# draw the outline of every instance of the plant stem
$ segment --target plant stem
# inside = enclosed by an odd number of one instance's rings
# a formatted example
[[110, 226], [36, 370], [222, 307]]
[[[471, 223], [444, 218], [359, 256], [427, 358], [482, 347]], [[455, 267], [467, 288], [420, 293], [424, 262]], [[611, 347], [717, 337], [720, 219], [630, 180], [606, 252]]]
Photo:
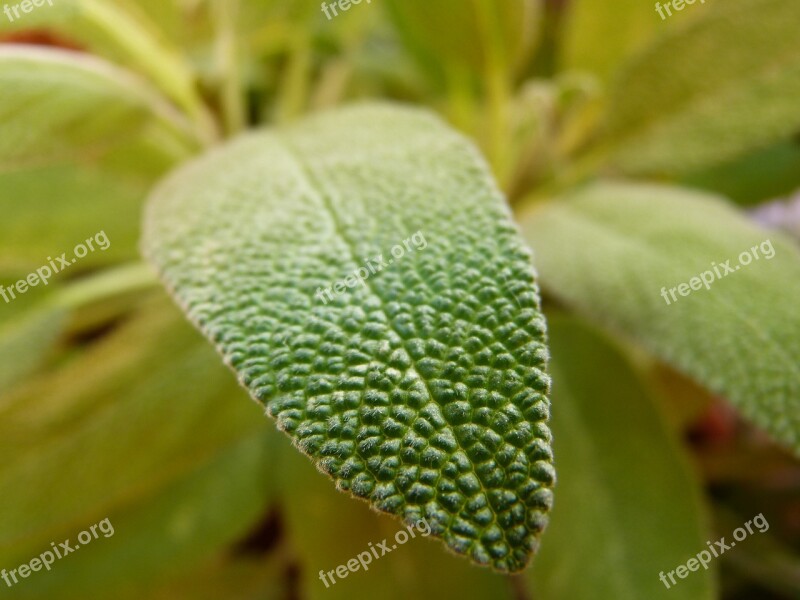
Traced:
[[158, 39], [147, 23], [113, 4], [96, 0], [81, 0], [80, 5], [83, 16], [113, 40], [151, 80], [189, 116], [194, 125], [197, 137], [203, 145], [207, 146], [218, 140], [218, 133], [214, 119], [196, 89], [192, 71], [179, 52]]
[[504, 41], [501, 36], [490, 4], [482, 0], [472, 0], [480, 28], [481, 41], [485, 57], [485, 75], [489, 108], [489, 145], [490, 161], [503, 188], [507, 182], [509, 169], [507, 147], [509, 138], [508, 107], [511, 95], [511, 88], [509, 77], [508, 58], [503, 47]]
[[230, 135], [234, 135], [244, 129], [246, 121], [244, 100], [241, 82], [241, 73], [238, 48], [236, 37], [236, 27], [239, 10], [239, 0], [214, 0], [213, 6], [216, 25], [216, 54], [218, 70], [221, 83], [221, 103], [226, 132]]
[[113, 296], [128, 292], [136, 291], [158, 286], [159, 282], [150, 266], [142, 262], [138, 262], [125, 265], [102, 272], [75, 283], [58, 292], [51, 301], [54, 305], [61, 308], [73, 309]]

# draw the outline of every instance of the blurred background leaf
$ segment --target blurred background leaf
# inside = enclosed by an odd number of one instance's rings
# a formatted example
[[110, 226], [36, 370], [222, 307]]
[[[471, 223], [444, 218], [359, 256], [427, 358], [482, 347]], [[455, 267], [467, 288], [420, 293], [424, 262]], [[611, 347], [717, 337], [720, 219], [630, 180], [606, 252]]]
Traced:
[[0, 125], [0, 173], [28, 166], [40, 166], [78, 156], [98, 156], [143, 128], [151, 119], [179, 138], [188, 134], [178, 114], [149, 89], [123, 71], [100, 59], [74, 52], [19, 45], [0, 45], [0, 84], [6, 91], [0, 100], [0, 111], [4, 117]]
[[[800, 256], [796, 246], [780, 234], [759, 228], [718, 198], [664, 186], [623, 184], [597, 184], [572, 193], [568, 198], [522, 216], [523, 228], [535, 251], [543, 287], [584, 314], [642, 343], [649, 351], [733, 402], [742, 413], [796, 452], [800, 452], [800, 322], [796, 306], [800, 291]], [[735, 268], [740, 254], [771, 239], [774, 255], [768, 259], [769, 248], [764, 250], [761, 259], [724, 278], [713, 281], [711, 289], [700, 288], [686, 297], [676, 294], [677, 300], [667, 302], [661, 294], [729, 259]]]
[[609, 142], [614, 149], [613, 163], [625, 172], [642, 174], [679, 173], [706, 168], [790, 138], [800, 127], [800, 105], [795, 101], [800, 92], [800, 47], [796, 42], [794, 26], [800, 19], [800, 5], [794, 0], [728, 0], [709, 7], [700, 17], [666, 34], [631, 62], [614, 87], [609, 110]]
[[705, 600], [716, 598], [715, 565], [695, 573], [668, 589], [659, 579], [659, 572], [671, 570], [704, 548], [707, 537], [707, 517], [699, 484], [678, 446], [678, 440], [670, 435], [649, 393], [622, 354], [605, 338], [574, 318], [549, 316], [549, 333], [552, 352], [554, 444], [559, 472], [558, 493], [552, 521], [541, 551], [526, 575], [537, 597], [591, 600], [595, 598]]
[[[58, 365], [49, 377], [29, 380], [0, 396], [0, 456], [4, 457], [0, 478], [4, 509], [0, 521], [0, 562], [5, 565], [16, 564], [42, 552], [52, 541], [68, 538], [108, 516], [117, 529], [116, 537], [98, 540], [70, 558], [70, 569], [55, 569], [13, 590], [25, 597], [73, 597], [123, 584], [140, 583], [188, 565], [244, 534], [265, 510], [271, 495], [267, 466], [271, 458], [264, 436], [272, 428], [203, 340], [159, 294], [131, 316], [118, 331]], [[108, 561], [100, 574], [96, 568], [98, 561]]]
[[562, 70], [580, 70], [590, 72], [607, 81], [634, 52], [639, 50], [663, 30], [663, 24], [655, 18], [653, 3], [640, 0], [618, 0], [600, 5], [594, 0], [574, 0], [569, 3], [561, 43], [559, 65]]

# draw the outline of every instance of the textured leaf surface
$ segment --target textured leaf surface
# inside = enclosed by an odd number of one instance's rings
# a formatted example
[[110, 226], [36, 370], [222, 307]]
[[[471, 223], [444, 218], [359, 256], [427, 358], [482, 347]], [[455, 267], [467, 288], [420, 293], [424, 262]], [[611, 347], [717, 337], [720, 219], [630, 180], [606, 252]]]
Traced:
[[[716, 197], [666, 187], [621, 185], [597, 185], [523, 217], [525, 233], [534, 248], [545, 288], [587, 314], [643, 342], [653, 352], [729, 400], [780, 441], [800, 451], [800, 317], [796, 307], [800, 292], [800, 257], [795, 246], [777, 233], [760, 229]], [[709, 290], [703, 287], [666, 304], [661, 288], [673, 288], [729, 260], [734, 272], [714, 281]], [[739, 255], [771, 239], [775, 256], [739, 266]]]
[[[479, 569], [457, 556], [443, 552], [430, 536], [423, 536], [425, 526], [403, 544], [397, 546], [395, 535], [406, 527], [388, 516], [370, 509], [363, 503], [356, 503], [333, 489], [325, 478], [320, 477], [311, 464], [291, 447], [280, 446], [272, 473], [274, 485], [279, 492], [287, 536], [303, 561], [302, 586], [306, 591], [306, 600], [350, 600], [354, 597], [405, 600], [411, 598], [490, 598], [494, 600], [512, 600], [512, 592], [506, 577], [485, 569]], [[369, 564], [369, 571], [360, 570], [350, 575], [348, 579], [337, 579], [326, 587], [318, 575], [320, 569], [327, 571], [379, 543], [386, 538], [391, 554]]]
[[714, 564], [707, 570], [697, 571], [668, 590], [657, 577], [661, 571], [670, 571], [704, 548], [708, 535], [701, 490], [679, 448], [679, 441], [670, 437], [649, 393], [619, 351], [604, 338], [575, 319], [558, 317], [548, 319], [552, 354], [554, 444], [560, 471], [558, 498], [542, 551], [528, 574], [531, 587], [545, 599], [590, 600], [612, 598], [619, 600], [710, 600], [715, 597]]
[[169, 107], [125, 72], [99, 59], [67, 51], [13, 45], [0, 47], [0, 116], [0, 171], [97, 154], [122, 141], [148, 124], [157, 121], [171, 128], [180, 126]]
[[[553, 476], [549, 443], [545, 332], [530, 260], [487, 169], [472, 146], [426, 113], [385, 106], [366, 106], [325, 114], [293, 129], [248, 135], [186, 167], [162, 184], [150, 199], [145, 225], [144, 248], [191, 319], [212, 339], [244, 384], [295, 441], [343, 489], [409, 521], [425, 516], [451, 548], [504, 571], [524, 566], [547, 519]], [[387, 266], [326, 304], [319, 292], [381, 254]], [[417, 232], [426, 240], [397, 259], [389, 251]]]
[[628, 172], [687, 172], [734, 158], [746, 152], [790, 137], [800, 126], [800, 41], [795, 33], [800, 17], [800, 4], [794, 0], [727, 0], [707, 9], [701, 18], [665, 37], [634, 61], [616, 86], [610, 112], [610, 133], [617, 147], [614, 162]]

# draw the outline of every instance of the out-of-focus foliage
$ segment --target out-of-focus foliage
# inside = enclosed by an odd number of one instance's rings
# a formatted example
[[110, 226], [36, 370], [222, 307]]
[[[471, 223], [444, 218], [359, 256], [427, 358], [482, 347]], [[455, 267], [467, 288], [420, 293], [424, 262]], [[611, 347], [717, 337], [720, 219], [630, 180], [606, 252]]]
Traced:
[[[13, 587], [0, 584], [6, 597], [38, 599], [229, 598], [480, 598], [557, 600], [569, 598], [795, 598], [800, 596], [797, 445], [796, 250], [747, 218], [797, 235], [796, 204], [764, 202], [790, 197], [800, 186], [797, 0], [705, 0], [662, 20], [650, 1], [363, 0], [329, 21], [315, 0], [54, 0], [13, 21], [0, 18], [0, 265], [0, 285], [7, 286], [103, 229], [112, 245], [0, 307], [0, 568], [11, 569], [108, 516], [117, 530]], [[327, 589], [319, 577], [401, 529], [400, 523], [342, 495], [278, 433], [201, 338], [158, 291], [153, 276], [135, 260], [144, 198], [164, 173], [245, 126], [276, 125], [364, 98], [400, 101], [431, 108], [478, 143], [523, 224], [541, 270], [545, 307], [575, 308], [614, 338], [612, 343], [568, 317], [553, 320], [555, 458], [559, 474], [553, 520], [531, 571], [513, 579], [473, 567], [429, 540], [415, 539]], [[666, 591], [657, 578], [762, 511], [772, 527], [748, 539], [711, 566]], [[667, 307], [658, 293], [769, 238], [776, 254]], [[610, 175], [637, 180], [580, 189]], [[690, 451], [696, 475], [685, 467], [683, 451]], [[37, 59], [20, 69], [20, 55]], [[712, 202], [697, 189], [721, 195]]]
[[[618, 350], [602, 337], [575, 319], [558, 316], [548, 319], [553, 360], [552, 373], [559, 383], [554, 389], [553, 400], [559, 407], [553, 418], [555, 446], [563, 476], [559, 478], [558, 499], [548, 534], [553, 534], [528, 574], [533, 587], [549, 598], [591, 599], [598, 598], [640, 599], [671, 599], [676, 590], [667, 589], [656, 576], [666, 566], [684, 562], [687, 548], [703, 548], [707, 526], [698, 481], [688, 470], [685, 457], [667, 432], [650, 393]], [[681, 594], [698, 600], [715, 598], [715, 567], [682, 582]], [[647, 481], [647, 485], [631, 486], [629, 481]]]
[[[800, 292], [800, 252], [782, 235], [759, 228], [716, 198], [669, 188], [600, 184], [523, 218], [526, 234], [536, 252], [543, 279], [553, 294], [590, 316], [636, 338], [658, 356], [734, 402], [743, 413], [770, 432], [778, 440], [800, 453], [800, 313], [795, 309]], [[567, 241], [576, 239], [584, 241], [580, 249]], [[749, 264], [739, 258], [742, 252], [749, 256]]]
[[783, 0], [728, 0], [705, 12], [700, 18], [657, 42], [626, 68], [613, 90], [609, 111], [609, 135], [615, 147], [613, 163], [628, 173], [681, 173], [714, 165], [740, 156], [747, 151], [789, 139], [800, 127], [800, 113], [796, 99], [800, 92], [800, 48], [794, 35], [796, 23], [800, 22], [800, 4]]
[[180, 133], [181, 125], [178, 115], [154, 95], [150, 94], [126, 73], [99, 59], [81, 56], [74, 53], [62, 53], [10, 45], [0, 48], [0, 85], [4, 91], [0, 101], [0, 113], [7, 115], [0, 125], [0, 167], [2, 171], [54, 163], [82, 155], [99, 155], [145, 127], [149, 118]]

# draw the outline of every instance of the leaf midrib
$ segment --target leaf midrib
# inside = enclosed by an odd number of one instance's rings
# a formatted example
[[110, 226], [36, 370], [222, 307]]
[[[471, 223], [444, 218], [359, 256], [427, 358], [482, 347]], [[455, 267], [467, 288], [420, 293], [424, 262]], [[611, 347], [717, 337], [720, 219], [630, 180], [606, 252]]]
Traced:
[[[351, 264], [358, 265], [353, 249], [353, 245], [344, 232], [344, 229], [335, 209], [314, 175], [301, 156], [286, 137], [276, 134], [288, 156], [294, 161], [298, 168], [299, 172], [305, 176], [308, 190], [315, 194], [330, 215], [335, 231], [340, 237], [348, 251]], [[408, 348], [404, 337], [393, 328], [392, 321], [384, 309], [385, 301], [370, 283], [369, 279], [365, 279], [365, 287], [374, 298], [380, 302], [381, 310], [387, 325], [396, 335], [412, 366], [413, 374], [423, 385], [430, 401], [438, 406], [441, 411], [441, 406], [432, 393], [427, 382], [419, 372], [417, 362]], [[497, 522], [497, 513], [492, 505], [484, 483], [475, 470], [475, 466], [452, 425], [447, 422], [447, 427], [450, 431], [459, 449], [467, 458], [471, 468], [471, 472], [479, 483], [481, 491], [492, 514], [493, 519], [491, 523], [481, 529], [482, 534], [489, 527]], [[504, 542], [512, 550], [517, 547], [509, 542], [505, 528], [499, 527], [502, 533]], [[414, 422], [407, 428], [413, 430], [413, 425], [420, 417], [419, 411], [415, 411]], [[469, 541], [470, 551], [481, 536]], [[459, 515], [454, 514], [450, 516], [451, 521]], [[447, 532], [453, 523], [448, 524]], [[440, 491], [436, 487], [436, 496]], [[438, 482], [441, 477], [440, 472]]]

